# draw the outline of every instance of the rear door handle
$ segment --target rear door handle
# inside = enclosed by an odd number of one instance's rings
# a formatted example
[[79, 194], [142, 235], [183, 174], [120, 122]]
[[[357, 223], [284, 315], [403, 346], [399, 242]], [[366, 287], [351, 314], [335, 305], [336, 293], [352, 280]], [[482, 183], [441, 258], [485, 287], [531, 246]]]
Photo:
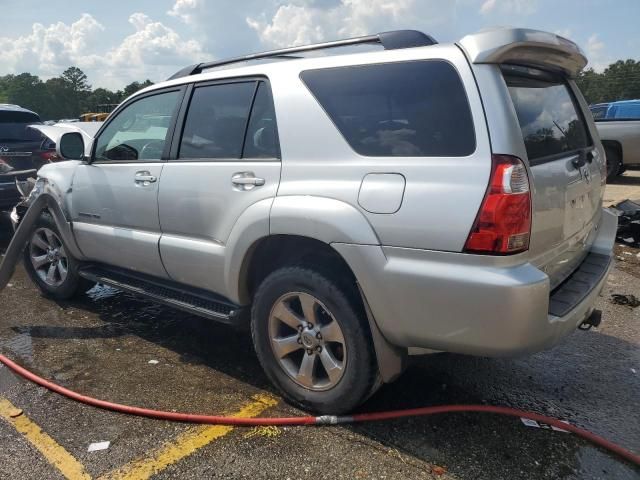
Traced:
[[134, 179], [135, 183], [139, 185], [147, 186], [151, 183], [153, 183], [157, 181], [157, 177], [153, 175], [148, 171], [138, 171], [140, 172], [136, 172]]
[[238, 172], [233, 175], [231, 180], [233, 185], [243, 190], [249, 190], [255, 187], [265, 185], [265, 179], [263, 178], [256, 177], [253, 172]]

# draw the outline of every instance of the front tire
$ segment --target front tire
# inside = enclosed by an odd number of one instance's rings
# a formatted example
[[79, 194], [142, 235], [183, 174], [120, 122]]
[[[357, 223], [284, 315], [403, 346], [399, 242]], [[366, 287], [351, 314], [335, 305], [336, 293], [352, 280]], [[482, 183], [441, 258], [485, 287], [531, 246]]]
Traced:
[[30, 239], [24, 250], [23, 257], [24, 266], [31, 279], [45, 295], [58, 299], [68, 299], [91, 288], [94, 284], [78, 275], [79, 262], [71, 256], [63, 244], [61, 235], [51, 216], [44, 211], [32, 228]]
[[251, 324], [253, 341], [260, 362], [268, 377], [290, 402], [305, 409], [325, 414], [337, 414], [349, 411], [356, 407], [368, 397], [375, 385], [378, 374], [371, 336], [366, 319], [350, 295], [330, 276], [306, 267], [286, 267], [275, 271], [262, 282], [257, 291], [253, 303]]

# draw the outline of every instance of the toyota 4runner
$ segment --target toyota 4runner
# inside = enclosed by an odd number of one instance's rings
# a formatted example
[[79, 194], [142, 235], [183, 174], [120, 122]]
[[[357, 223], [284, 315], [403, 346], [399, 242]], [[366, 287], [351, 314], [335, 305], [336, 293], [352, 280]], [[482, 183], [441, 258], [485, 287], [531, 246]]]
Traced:
[[[602, 208], [606, 171], [604, 152], [585, 101], [572, 80], [587, 62], [575, 43], [553, 34], [525, 29], [497, 29], [466, 36], [456, 44], [440, 44], [418, 31], [397, 31], [195, 65], [127, 99], [112, 114], [90, 142], [77, 133], [65, 133], [57, 142], [58, 153], [69, 161], [43, 167], [31, 195], [13, 214], [18, 226], [15, 242], [23, 237], [25, 268], [42, 291], [55, 298], [68, 298], [98, 282], [143, 295], [158, 302], [230, 324], [250, 323], [255, 350], [266, 374], [291, 402], [316, 411], [336, 413], [354, 409], [384, 382], [390, 382], [402, 372], [408, 354], [442, 351], [485, 356], [521, 355], [550, 347], [579, 326], [596, 322], [594, 304], [610, 270], [617, 217]], [[309, 57], [309, 51], [340, 54]]]

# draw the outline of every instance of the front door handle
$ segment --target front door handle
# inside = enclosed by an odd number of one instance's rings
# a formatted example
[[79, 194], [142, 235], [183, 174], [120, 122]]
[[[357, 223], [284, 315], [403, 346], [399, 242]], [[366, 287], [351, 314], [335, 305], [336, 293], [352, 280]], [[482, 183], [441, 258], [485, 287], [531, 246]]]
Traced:
[[134, 180], [137, 185], [147, 186], [157, 181], [157, 177], [153, 175], [148, 171], [138, 171], [135, 175]]
[[249, 190], [255, 187], [265, 185], [265, 179], [263, 178], [256, 177], [253, 172], [238, 172], [233, 175], [231, 180], [233, 185], [243, 190]]

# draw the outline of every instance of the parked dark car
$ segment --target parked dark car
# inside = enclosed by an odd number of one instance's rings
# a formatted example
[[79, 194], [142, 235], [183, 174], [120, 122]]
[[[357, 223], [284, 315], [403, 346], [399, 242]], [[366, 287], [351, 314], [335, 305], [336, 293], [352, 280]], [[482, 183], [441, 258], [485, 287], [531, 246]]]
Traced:
[[9, 210], [20, 200], [21, 196], [19, 189], [20, 182], [26, 182], [28, 178], [35, 176], [35, 171], [45, 164], [57, 159], [55, 144], [38, 130], [29, 128], [30, 125], [41, 124], [41, 119], [36, 113], [16, 105], [0, 104], [0, 211]]

